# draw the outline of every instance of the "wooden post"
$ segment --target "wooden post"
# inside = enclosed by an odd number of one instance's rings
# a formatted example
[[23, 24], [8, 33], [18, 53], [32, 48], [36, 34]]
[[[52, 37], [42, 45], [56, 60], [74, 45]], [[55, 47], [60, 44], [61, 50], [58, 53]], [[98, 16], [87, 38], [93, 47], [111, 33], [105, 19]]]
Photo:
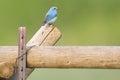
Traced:
[[[59, 39], [61, 37], [61, 33], [60, 32], [57, 28], [52, 25], [44, 25], [46, 26], [42, 26], [35, 34], [27, 44], [27, 46], [51, 46], [55, 44]], [[31, 74], [34, 69], [27, 68], [26, 78]]]

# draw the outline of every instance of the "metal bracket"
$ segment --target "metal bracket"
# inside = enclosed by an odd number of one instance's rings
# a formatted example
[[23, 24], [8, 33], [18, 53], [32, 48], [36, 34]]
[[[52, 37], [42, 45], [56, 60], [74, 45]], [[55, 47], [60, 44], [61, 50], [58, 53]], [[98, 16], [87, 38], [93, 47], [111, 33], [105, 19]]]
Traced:
[[18, 79], [16, 80], [25, 80], [26, 66], [26, 28], [24, 27], [19, 27], [19, 36], [18, 40], [19, 38], [18, 43], [18, 78], [17, 76]]

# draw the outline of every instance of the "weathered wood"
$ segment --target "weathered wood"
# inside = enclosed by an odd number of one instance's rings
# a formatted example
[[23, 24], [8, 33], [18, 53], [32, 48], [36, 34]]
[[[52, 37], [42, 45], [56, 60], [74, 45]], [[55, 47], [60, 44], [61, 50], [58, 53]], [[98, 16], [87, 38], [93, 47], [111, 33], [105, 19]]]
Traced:
[[27, 44], [27, 46], [35, 46], [33, 45], [38, 46], [51, 46], [55, 44], [59, 39], [61, 37], [61, 33], [60, 32], [57, 28], [52, 25], [44, 25], [46, 26], [42, 26], [35, 34]]
[[[66, 46], [67, 47], [58, 46], [54, 47], [56, 46], [50, 47], [52, 46], [36, 46], [32, 48], [28, 51], [27, 60], [27, 66], [33, 68], [107, 68], [120, 69], [120, 47], [118, 46], [76, 46], [72, 47]], [[17, 56], [16, 57], [17, 52], [17, 47], [0, 47], [0, 61], [7, 61], [9, 60], [5, 58], [9, 55], [10, 61], [8, 62], [14, 63], [14, 60], [11, 60], [12, 58], [15, 59]], [[5, 49], [6, 51], [3, 50]], [[16, 56], [12, 56], [13, 55], [14, 55]]]
[[[118, 46], [79, 46], [81, 47], [77, 46], [72, 47], [66, 46], [67, 47], [58, 46], [54, 47], [56, 46], [51, 47], [51, 46], [35, 46], [31, 48], [32, 49], [28, 51], [27, 60], [27, 66], [33, 68], [104, 68], [108, 69], [109, 68], [116, 69], [120, 69], [120, 47]], [[14, 66], [10, 64], [13, 64], [14, 64], [17, 57], [17, 47], [14, 46], [4, 47], [1, 46], [0, 49], [0, 61], [3, 62], [7, 62], [8, 65], [9, 64], [11, 65], [8, 67], [7, 65], [7, 69]], [[7, 75], [10, 75], [13, 74], [8, 71]], [[0, 71], [3, 71], [3, 67], [2, 70], [0, 67]], [[1, 75], [3, 73], [0, 73], [0, 77]], [[3, 76], [5, 76], [4, 73]], [[1, 68], [1, 63], [0, 66]], [[8, 62], [6, 61], [10, 61]], [[6, 65], [5, 66], [6, 68]]]
[[9, 78], [11, 75], [12, 77], [14, 66], [7, 62], [0, 62], [0, 80], [6, 80], [1, 78]]
[[[50, 46], [54, 45], [59, 39], [61, 37], [61, 33], [60, 32], [57, 28], [52, 25], [45, 25], [41, 27], [30, 40], [27, 44], [27, 46], [45, 46], [49, 45]], [[34, 69], [27, 68], [26, 71], [26, 78], [31, 74]], [[15, 74], [10, 78], [7, 80], [15, 80], [15, 78], [16, 74]], [[12, 58], [10, 60], [16, 61]], [[13, 65], [15, 64], [11, 62]]]
[[[35, 46], [33, 45], [38, 46], [51, 46], [55, 44], [60, 38], [61, 37], [61, 33], [57, 28], [52, 25], [44, 25], [46, 26], [42, 26], [35, 34], [27, 44], [27, 46]], [[33, 69], [27, 68], [26, 78], [31, 74], [34, 69], [32, 68]]]

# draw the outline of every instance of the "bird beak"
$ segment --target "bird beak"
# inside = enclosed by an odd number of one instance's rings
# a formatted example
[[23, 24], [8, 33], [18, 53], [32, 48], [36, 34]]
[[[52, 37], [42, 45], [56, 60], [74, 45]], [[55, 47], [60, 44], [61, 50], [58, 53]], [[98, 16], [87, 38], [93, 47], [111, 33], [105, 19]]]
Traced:
[[57, 7], [56, 10], [59, 10]]

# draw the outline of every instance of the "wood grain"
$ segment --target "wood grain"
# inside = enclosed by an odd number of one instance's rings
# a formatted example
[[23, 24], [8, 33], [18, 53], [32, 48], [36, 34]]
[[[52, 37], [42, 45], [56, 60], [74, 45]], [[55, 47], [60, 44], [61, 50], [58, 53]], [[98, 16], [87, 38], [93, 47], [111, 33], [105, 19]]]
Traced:
[[[33, 46], [28, 52], [29, 55], [27, 55], [27, 66], [31, 68], [97, 68], [116, 69], [120, 69], [120, 47], [118, 46]], [[9, 55], [15, 55], [15, 56], [9, 56], [10, 60], [11, 64], [14, 63], [14, 60], [11, 60], [12, 58], [14, 59], [18, 56], [16, 56], [17, 50], [17, 47], [0, 47], [0, 61], [4, 62], [7, 61], [6, 57]], [[6, 49], [6, 51], [5, 51], [1, 49]]]

